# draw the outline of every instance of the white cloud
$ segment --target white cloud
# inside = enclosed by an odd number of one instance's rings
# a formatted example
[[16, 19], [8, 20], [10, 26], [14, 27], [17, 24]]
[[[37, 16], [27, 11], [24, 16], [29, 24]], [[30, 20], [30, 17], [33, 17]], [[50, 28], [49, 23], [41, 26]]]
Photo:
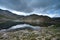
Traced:
[[25, 16], [33, 14], [42, 15], [52, 17], [60, 17], [60, 15], [56, 13], [54, 14], [42, 13], [33, 12], [31, 13], [27, 13], [15, 11], [10, 11], [12, 12], [19, 15], [25, 15]]
[[7, 8], [3, 7], [0, 6], [0, 9], [5, 10], [7, 10]]
[[0, 9], [7, 10], [8, 10], [13, 13], [18, 15], [22, 15], [26, 16], [32, 14], [43, 15], [45, 15], [51, 17], [60, 17], [60, 15], [57, 13], [52, 14], [48, 13], [50, 14], [42, 12], [37, 12], [37, 10], [35, 10], [35, 11], [31, 13], [27, 13], [18, 11], [8, 9], [4, 7], [1, 7], [0, 5]]

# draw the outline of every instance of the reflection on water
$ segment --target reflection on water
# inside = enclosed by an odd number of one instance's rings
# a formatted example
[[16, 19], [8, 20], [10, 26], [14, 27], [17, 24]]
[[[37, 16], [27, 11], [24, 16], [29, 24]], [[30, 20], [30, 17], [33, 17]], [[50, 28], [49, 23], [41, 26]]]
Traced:
[[3, 31], [12, 30], [19, 29], [31, 29], [36, 30], [40, 30], [40, 26], [34, 26], [27, 24], [21, 24], [13, 26], [8, 29], [4, 29], [0, 31]]

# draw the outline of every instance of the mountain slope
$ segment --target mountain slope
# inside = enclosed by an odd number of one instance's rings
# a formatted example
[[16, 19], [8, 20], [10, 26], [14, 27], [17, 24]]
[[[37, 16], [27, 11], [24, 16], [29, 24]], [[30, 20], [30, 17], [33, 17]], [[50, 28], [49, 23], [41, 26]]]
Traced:
[[39, 15], [34, 14], [26, 16], [18, 15], [12, 13], [6, 10], [1, 10], [0, 8], [0, 22], [4, 22], [10, 20], [16, 20], [14, 21], [20, 20], [17, 22], [22, 22], [35, 25], [41, 25], [39, 26], [44, 25], [45, 26], [46, 25], [50, 25], [59, 23], [60, 25], [59, 21], [60, 23], [60, 18], [51, 18], [47, 16]]
[[10, 19], [17, 19], [21, 17], [23, 17], [18, 15], [17, 15], [10, 12], [6, 10], [1, 10], [0, 8], [0, 19], [2, 17]]
[[34, 14], [31, 14], [33, 15], [26, 16], [21, 19], [22, 21], [29, 22], [50, 22], [51, 20], [51, 18], [47, 16], [38, 15]]

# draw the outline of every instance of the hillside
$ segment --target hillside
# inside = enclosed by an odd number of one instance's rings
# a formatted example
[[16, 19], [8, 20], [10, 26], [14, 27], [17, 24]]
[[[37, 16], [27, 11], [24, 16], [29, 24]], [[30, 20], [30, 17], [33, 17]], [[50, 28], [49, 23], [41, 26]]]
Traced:
[[26, 16], [21, 15], [17, 15], [12, 13], [7, 10], [1, 10], [0, 8], [0, 21], [2, 18], [2, 20], [6, 19], [10, 19], [19, 20], [22, 22], [29, 22], [36, 23], [34, 22], [38, 23], [47, 22], [51, 22], [53, 20], [59, 20], [60, 18], [51, 18], [47, 16], [39, 15], [33, 14]]
[[51, 18], [47, 16], [39, 15], [34, 14], [27, 16], [23, 18], [25, 20], [29, 22], [47, 22], [51, 21]]
[[[34, 14], [26, 16], [21, 15], [17, 15], [10, 12], [6, 10], [1, 10], [0, 8], [0, 27], [5, 28], [4, 25], [9, 28], [10, 27], [13, 25], [15, 25], [17, 24], [17, 21], [19, 25], [20, 22], [29, 24], [35, 26], [47, 27], [51, 25], [55, 25], [60, 26], [60, 18], [51, 18], [47, 16], [39, 15]], [[6, 23], [6, 24], [5, 25], [5, 23]], [[16, 23], [16, 24], [15, 24], [15, 23]]]
[[16, 14], [14, 14], [10, 12], [7, 10], [1, 10], [0, 8], [0, 18], [4, 18], [11, 19], [17, 19], [21, 17], [23, 17]]

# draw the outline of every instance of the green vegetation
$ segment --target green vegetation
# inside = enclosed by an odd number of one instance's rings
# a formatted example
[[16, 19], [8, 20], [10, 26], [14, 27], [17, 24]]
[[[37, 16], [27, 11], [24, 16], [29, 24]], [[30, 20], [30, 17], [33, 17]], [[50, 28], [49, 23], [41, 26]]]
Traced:
[[8, 18], [8, 17], [1, 15], [0, 14], [0, 18]]

